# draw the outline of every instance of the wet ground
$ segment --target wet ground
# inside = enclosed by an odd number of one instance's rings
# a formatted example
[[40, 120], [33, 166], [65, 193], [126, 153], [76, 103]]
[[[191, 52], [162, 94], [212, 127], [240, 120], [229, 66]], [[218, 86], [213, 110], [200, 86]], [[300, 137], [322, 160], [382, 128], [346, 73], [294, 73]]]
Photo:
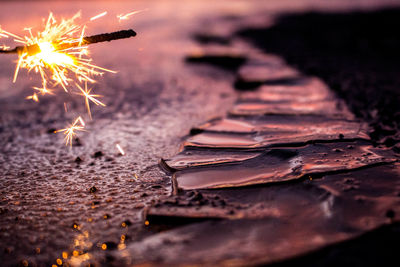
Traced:
[[[0, 89], [0, 184], [0, 255], [3, 265], [42, 266], [57, 265], [138, 265], [142, 264], [174, 266], [192, 264], [215, 266], [282, 265], [335, 266], [339, 265], [368, 266], [384, 264], [397, 257], [394, 244], [400, 239], [398, 221], [400, 194], [398, 152], [398, 102], [396, 57], [399, 40], [393, 33], [397, 9], [388, 10], [392, 1], [340, 1], [325, 3], [313, 1], [248, 1], [226, 2], [138, 1], [133, 3], [121, 2], [82, 3], [16, 2], [2, 3], [0, 24], [14, 33], [47, 15], [48, 10], [67, 16], [80, 10], [89, 17], [105, 10], [118, 14], [128, 10], [149, 9], [123, 24], [106, 21], [89, 29], [91, 33], [108, 32], [132, 27], [138, 34], [136, 38], [93, 46], [93, 57], [98, 65], [120, 71], [115, 75], [106, 74], [96, 86], [108, 108], [93, 110], [93, 121], [70, 149], [65, 147], [61, 136], [52, 133], [74, 117], [74, 112], [85, 112], [81, 98], [68, 98], [71, 115], [65, 115], [62, 95], [41, 98], [39, 104], [25, 100], [34, 81], [23, 74], [15, 85], [10, 81], [14, 70], [11, 56], [1, 56]], [[120, 156], [115, 146], [118, 142], [125, 150], [126, 156]], [[355, 36], [362, 27], [372, 29]]]

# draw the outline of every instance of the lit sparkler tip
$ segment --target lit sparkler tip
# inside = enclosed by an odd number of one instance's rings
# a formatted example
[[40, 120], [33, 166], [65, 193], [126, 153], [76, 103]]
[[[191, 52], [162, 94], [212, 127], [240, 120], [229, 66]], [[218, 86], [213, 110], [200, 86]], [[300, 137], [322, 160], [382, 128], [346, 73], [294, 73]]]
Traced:
[[[11, 50], [4, 50], [6, 46], [2, 46], [1, 53], [18, 53], [19, 57], [13, 80], [15, 83], [20, 69], [34, 70], [41, 75], [42, 83], [51, 82], [55, 85], [61, 85], [67, 93], [69, 81], [74, 80], [81, 81], [95, 82], [93, 77], [103, 75], [102, 71], [109, 72], [114, 72], [111, 70], [102, 68], [91, 63], [87, 46], [89, 44], [132, 37], [137, 34], [132, 30], [126, 30], [117, 32], [84, 37], [85, 25], [78, 25], [73, 22], [79, 16], [79, 12], [72, 18], [57, 23], [51, 12], [43, 31], [38, 33], [37, 36], [33, 36], [30, 28], [25, 28], [29, 33], [24, 39], [3, 30], [0, 31], [0, 35], [8, 37], [10, 36], [21, 39], [15, 40], [23, 44]], [[92, 18], [92, 20], [103, 16], [108, 12], [104, 12]]]

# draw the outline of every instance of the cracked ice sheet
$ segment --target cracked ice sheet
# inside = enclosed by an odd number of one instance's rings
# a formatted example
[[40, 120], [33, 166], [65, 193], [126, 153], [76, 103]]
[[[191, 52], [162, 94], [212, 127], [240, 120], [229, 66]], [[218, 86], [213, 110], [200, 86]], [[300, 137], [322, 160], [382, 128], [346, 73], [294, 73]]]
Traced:
[[263, 85], [256, 91], [245, 92], [241, 93], [239, 99], [242, 101], [247, 101], [254, 100], [252, 101], [273, 102], [289, 102], [293, 101], [300, 102], [320, 101], [325, 100], [330, 100], [334, 99], [334, 95], [320, 79], [316, 78], [308, 78], [310, 79], [305, 79], [303, 84], [294, 85], [290, 86], [284, 85]]
[[[341, 118], [349, 120], [354, 119], [354, 115], [349, 111], [345, 105], [334, 96], [320, 79], [313, 77], [309, 78], [304, 77], [288, 81], [281, 81], [279, 85], [263, 85], [256, 91], [242, 93], [238, 101], [229, 114], [242, 116], [278, 114], [283, 115], [314, 115], [337, 118]], [[246, 79], [242, 81], [246, 83]], [[249, 82], [253, 83], [254, 81]]]
[[389, 150], [374, 148], [369, 142], [363, 141], [355, 142], [319, 143], [307, 145], [303, 147], [293, 148], [276, 148], [268, 150], [258, 156], [246, 160], [223, 164], [211, 163], [206, 166], [200, 167], [189, 167], [175, 173], [173, 177], [176, 187], [184, 190], [197, 189], [227, 187], [234, 187], [258, 184], [279, 182], [298, 179], [307, 175], [345, 171], [382, 163], [392, 162], [396, 159]]
[[215, 148], [232, 148], [251, 149], [282, 145], [305, 143], [318, 140], [330, 141], [342, 139], [369, 139], [366, 130], [366, 125], [353, 121], [338, 120], [312, 116], [267, 116], [259, 118], [254, 117], [238, 118], [227, 118], [214, 120], [197, 128], [205, 131], [190, 137], [184, 142], [184, 146]]
[[328, 100], [309, 102], [299, 102], [295, 101], [291, 102], [275, 103], [261, 103], [257, 101], [251, 102], [241, 102], [236, 104], [229, 114], [242, 116], [251, 115], [268, 115], [272, 114], [295, 115], [316, 115], [333, 117], [338, 118], [346, 118], [345, 113], [346, 112], [341, 109], [342, 103], [341, 101]]
[[[349, 205], [350, 201], [355, 201], [359, 207], [357, 211], [367, 212], [374, 203], [392, 201], [396, 203], [400, 201], [399, 194], [400, 190], [399, 165], [394, 165], [385, 165], [337, 174], [327, 175], [321, 178], [311, 179], [306, 179], [296, 184], [281, 184], [277, 185], [237, 188], [229, 188], [209, 190], [201, 190], [196, 193], [189, 191], [182, 192], [176, 196], [172, 196], [157, 203], [150, 208], [147, 214], [147, 219], [152, 223], [160, 223], [165, 218], [171, 216], [179, 217], [240, 219], [245, 218], [252, 219], [282, 217], [293, 217], [299, 209], [306, 213], [315, 212], [316, 216], [320, 216], [331, 219], [338, 214], [341, 205]], [[369, 221], [353, 221], [347, 223], [354, 223], [353, 227], [359, 227], [363, 228]], [[382, 210], [378, 214], [384, 214], [386, 210]], [[380, 204], [371, 210], [375, 211], [376, 208], [382, 204]], [[380, 175], [385, 176], [383, 180]]]
[[[266, 264], [311, 252], [322, 247], [357, 237], [362, 234], [398, 220], [385, 216], [390, 209], [396, 213], [400, 212], [400, 182], [398, 178], [400, 174], [399, 164], [393, 164], [338, 174], [327, 175], [320, 179], [307, 180], [294, 184], [250, 187], [235, 189], [200, 190], [202, 202], [209, 201], [208, 205], [201, 205], [198, 197], [189, 204], [184, 204], [188, 197], [183, 195], [171, 197], [175, 202], [163, 203], [151, 208], [147, 216], [150, 225], [159, 223], [153, 219], [174, 216], [201, 218], [227, 218], [232, 220], [200, 222], [164, 232], [129, 245], [124, 253], [126, 262], [133, 258], [152, 265], [191, 264], [195, 263], [207, 265], [214, 264], [234, 266], [245, 266], [259, 264]], [[226, 204], [211, 204], [222, 199]], [[182, 263], [182, 255], [186, 255]], [[235, 212], [229, 212], [235, 207]]]

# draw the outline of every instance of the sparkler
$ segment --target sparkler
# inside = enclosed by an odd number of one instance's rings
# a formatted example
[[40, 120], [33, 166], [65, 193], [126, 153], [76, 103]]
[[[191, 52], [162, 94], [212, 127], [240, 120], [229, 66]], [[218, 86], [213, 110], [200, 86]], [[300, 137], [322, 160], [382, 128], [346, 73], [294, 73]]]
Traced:
[[[88, 45], [96, 43], [103, 42], [132, 37], [136, 36], [136, 32], [130, 29], [109, 33], [101, 34], [90, 36], [85, 36], [85, 31], [86, 25], [75, 24], [75, 20], [81, 16], [79, 12], [69, 19], [64, 19], [58, 23], [52, 13], [50, 13], [43, 30], [34, 35], [31, 28], [25, 28], [28, 34], [22, 37], [4, 30], [0, 26], [0, 38], [13, 38], [14, 42], [21, 44], [13, 49], [4, 45], [0, 45], [0, 53], [7, 54], [18, 54], [18, 59], [13, 81], [17, 80], [18, 74], [20, 69], [26, 69], [30, 72], [33, 71], [41, 76], [42, 83], [41, 87], [33, 87], [35, 93], [25, 98], [38, 102], [40, 101], [38, 95], [53, 94], [54, 89], [48, 89], [49, 86], [54, 87], [61, 86], [67, 93], [74, 84], [79, 95], [83, 96], [90, 119], [91, 115], [89, 101], [97, 105], [106, 106], [102, 102], [97, 99], [101, 95], [91, 94], [92, 89], [88, 89], [87, 83], [95, 83], [95, 76], [99, 76], [106, 72], [115, 73], [115, 71], [92, 64], [92, 60], [89, 55]], [[85, 125], [80, 115], [68, 128], [62, 129], [55, 132], [64, 132], [66, 144], [72, 144], [72, 141], [77, 131], [82, 131]], [[91, 18], [90, 22], [106, 15], [106, 11]], [[126, 19], [137, 11], [124, 15], [122, 19]]]

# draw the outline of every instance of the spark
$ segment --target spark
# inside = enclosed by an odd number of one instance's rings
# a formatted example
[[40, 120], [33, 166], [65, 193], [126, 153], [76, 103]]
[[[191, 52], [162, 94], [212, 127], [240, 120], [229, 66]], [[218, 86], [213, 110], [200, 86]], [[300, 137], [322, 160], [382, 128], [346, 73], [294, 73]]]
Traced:
[[42, 88], [38, 87], [33, 87], [33, 89], [37, 91], [42, 95], [48, 94], [52, 95], [54, 94], [52, 89], [50, 89], [46, 88], [45, 84]]
[[23, 38], [19, 36], [12, 33], [8, 32], [4, 30], [0, 27], [0, 36], [6, 38], [13, 37], [18, 40], [22, 40]]
[[90, 17], [90, 21], [92, 21], [104, 16], [107, 14], [107, 11], [104, 12], [99, 14], [91, 18]]
[[33, 93], [33, 95], [28, 96], [24, 99], [31, 100], [32, 100], [36, 102], [39, 102], [39, 99], [36, 93]]
[[135, 14], [140, 13], [144, 11], [147, 11], [147, 9], [143, 10], [141, 10], [130, 12], [131, 13], [117, 15], [117, 17], [119, 20], [120, 23], [123, 20], [128, 20], [130, 16], [134, 15]]
[[125, 154], [124, 150], [123, 150], [119, 144], [116, 144], [116, 147], [119, 151], [122, 156], [126, 155]]
[[88, 101], [92, 101], [95, 105], [107, 106], [96, 98], [97, 97], [102, 97], [101, 95], [91, 94], [90, 94], [92, 89], [88, 89], [87, 86], [87, 82], [85, 82], [85, 89], [84, 89], [78, 84], [76, 84], [76, 85], [81, 92], [81, 93], [78, 94], [84, 96], [85, 100], [85, 105], [88, 111], [89, 116], [91, 119], [90, 102]]
[[82, 126], [84, 127], [85, 125], [85, 123], [81, 117], [79, 115], [78, 119]]
[[65, 136], [64, 140], [66, 144], [72, 146], [72, 143], [73, 139], [76, 135], [76, 131], [84, 131], [84, 128], [85, 124], [82, 118], [79, 115], [79, 117], [75, 119], [75, 121], [66, 128], [55, 131], [56, 133], [59, 132], [63, 132]]

